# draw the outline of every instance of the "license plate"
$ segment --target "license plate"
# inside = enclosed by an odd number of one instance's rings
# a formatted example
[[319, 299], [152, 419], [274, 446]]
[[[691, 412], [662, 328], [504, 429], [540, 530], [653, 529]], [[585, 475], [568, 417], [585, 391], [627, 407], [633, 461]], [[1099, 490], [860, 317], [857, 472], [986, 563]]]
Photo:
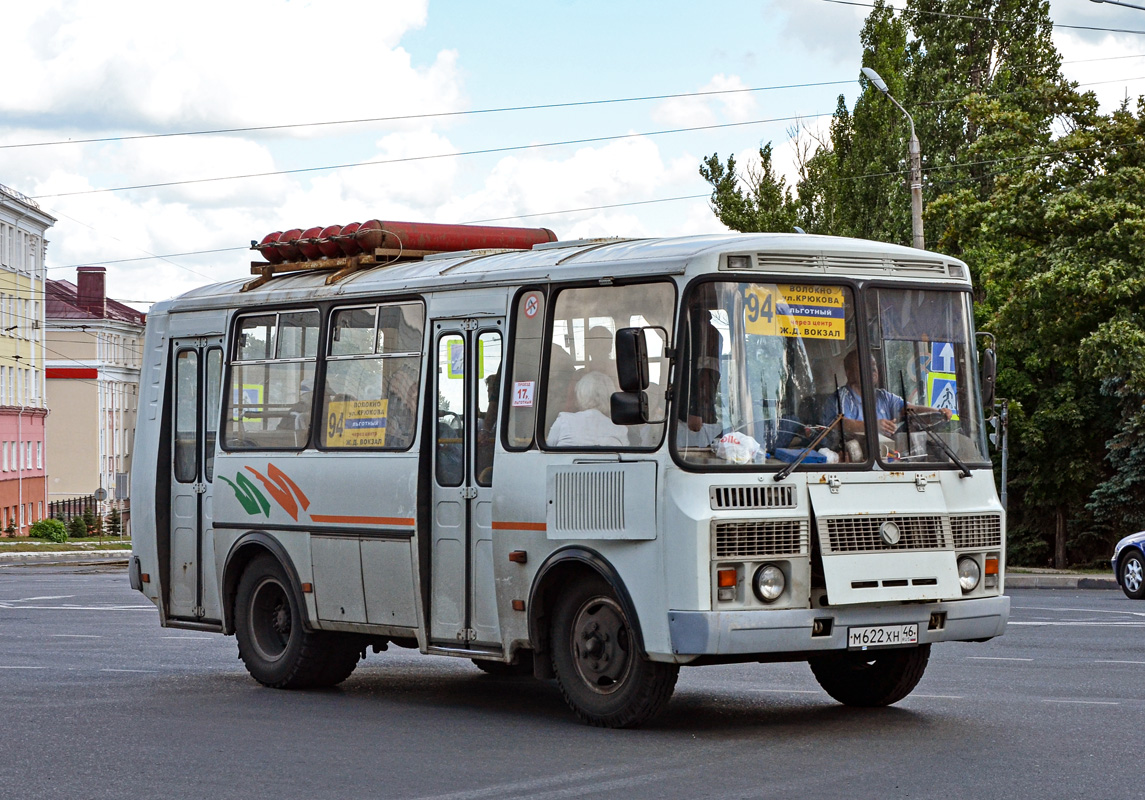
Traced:
[[918, 643], [918, 623], [861, 627], [848, 628], [848, 649], [858, 649], [909, 645]]

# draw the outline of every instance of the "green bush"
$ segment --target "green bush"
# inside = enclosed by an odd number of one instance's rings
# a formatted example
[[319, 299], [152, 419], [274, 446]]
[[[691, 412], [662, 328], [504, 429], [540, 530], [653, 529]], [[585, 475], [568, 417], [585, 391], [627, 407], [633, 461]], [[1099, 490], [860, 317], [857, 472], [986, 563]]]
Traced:
[[68, 532], [64, 524], [57, 520], [53, 519], [45, 519], [33, 523], [29, 531], [29, 535], [34, 538], [38, 538], [53, 542], [60, 543], [67, 541], [68, 537]]
[[67, 526], [67, 533], [72, 538], [82, 538], [88, 536], [88, 528], [82, 516], [76, 516], [71, 519]]

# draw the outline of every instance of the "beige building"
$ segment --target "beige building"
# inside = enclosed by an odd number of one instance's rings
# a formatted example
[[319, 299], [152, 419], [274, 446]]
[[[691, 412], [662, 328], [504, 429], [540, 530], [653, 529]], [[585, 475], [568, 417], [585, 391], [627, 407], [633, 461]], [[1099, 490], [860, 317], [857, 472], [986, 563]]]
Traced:
[[117, 506], [127, 519], [129, 508], [129, 488], [127, 484], [134, 433], [145, 314], [106, 297], [104, 267], [78, 267], [76, 282], [48, 280], [45, 328], [47, 356], [46, 365], [47, 402], [50, 413], [47, 436], [48, 461], [52, 466], [48, 481], [48, 498], [52, 501], [89, 496], [102, 489], [107, 493], [102, 512]]

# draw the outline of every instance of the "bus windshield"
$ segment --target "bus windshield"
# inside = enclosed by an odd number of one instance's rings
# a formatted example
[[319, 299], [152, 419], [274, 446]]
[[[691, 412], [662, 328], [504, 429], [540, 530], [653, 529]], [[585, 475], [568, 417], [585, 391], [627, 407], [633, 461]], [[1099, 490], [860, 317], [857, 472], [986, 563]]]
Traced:
[[[901, 462], [953, 465], [986, 461], [982, 421], [976, 383], [969, 294], [939, 290], [867, 288], [865, 306], [870, 351], [864, 359], [859, 354], [857, 304], [851, 287], [821, 283], [773, 283], [720, 281], [697, 284], [685, 300], [679, 388], [675, 410], [675, 448], [683, 462], [698, 466], [767, 465], [778, 467], [798, 461], [799, 469], [868, 462], [873, 456], [886, 464]], [[877, 446], [868, 441], [867, 419], [873, 416]]]

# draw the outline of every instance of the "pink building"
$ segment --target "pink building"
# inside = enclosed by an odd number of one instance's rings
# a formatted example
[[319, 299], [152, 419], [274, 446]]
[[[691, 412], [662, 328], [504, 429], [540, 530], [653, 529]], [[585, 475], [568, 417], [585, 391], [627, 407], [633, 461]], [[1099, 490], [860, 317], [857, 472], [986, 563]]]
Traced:
[[46, 409], [34, 407], [1, 407], [0, 412], [0, 526], [6, 528], [14, 524], [19, 535], [26, 535], [28, 526], [45, 516], [46, 489], [45, 470], [45, 427]]

